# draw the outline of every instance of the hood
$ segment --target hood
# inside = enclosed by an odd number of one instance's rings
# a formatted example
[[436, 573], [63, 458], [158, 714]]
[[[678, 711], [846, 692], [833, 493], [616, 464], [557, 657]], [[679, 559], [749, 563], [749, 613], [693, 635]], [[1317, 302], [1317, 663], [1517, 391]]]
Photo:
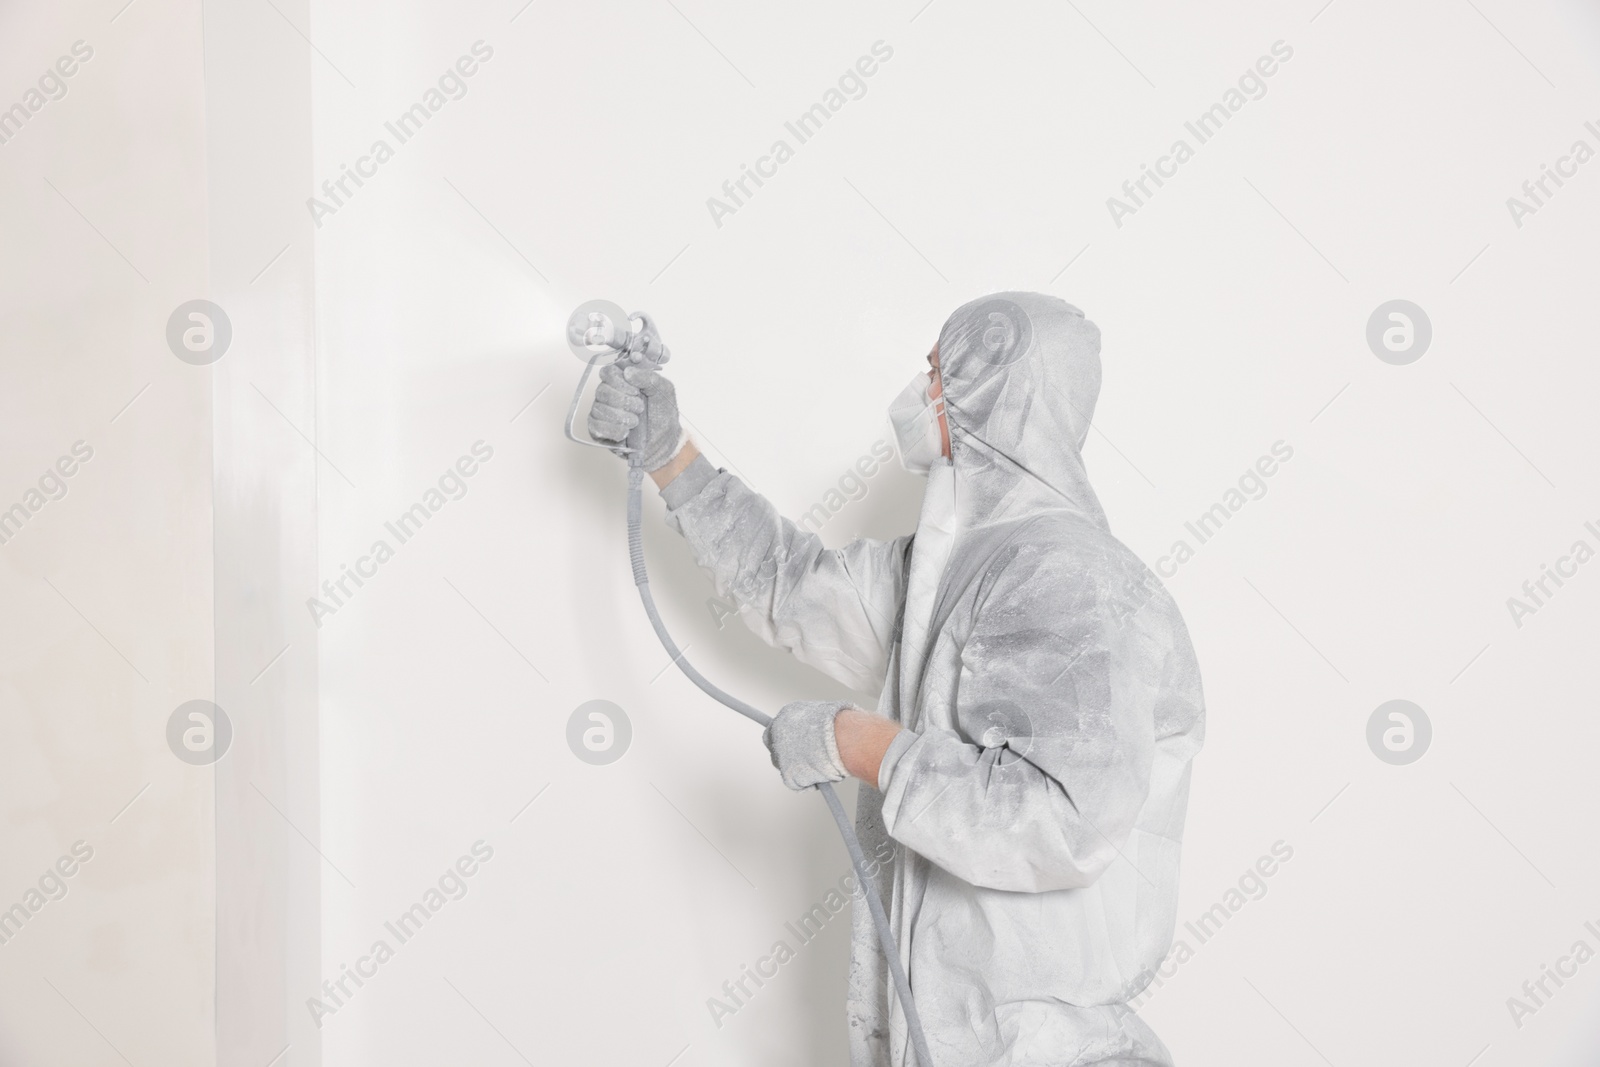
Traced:
[[1108, 526], [1083, 464], [1081, 452], [1089, 430], [1101, 382], [1099, 329], [1076, 308], [1053, 296], [1007, 291], [964, 304], [947, 319], [939, 338], [940, 370], [949, 425], [959, 521], [966, 528], [1053, 511], [1067, 511], [1105, 530]]

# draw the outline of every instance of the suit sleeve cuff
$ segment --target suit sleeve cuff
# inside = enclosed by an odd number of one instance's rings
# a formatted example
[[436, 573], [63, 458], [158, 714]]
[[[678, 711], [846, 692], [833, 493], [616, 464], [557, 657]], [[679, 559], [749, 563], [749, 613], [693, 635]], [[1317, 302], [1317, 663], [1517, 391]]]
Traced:
[[893, 770], [903, 755], [920, 736], [911, 730], [902, 729], [895, 737], [886, 751], [879, 767], [877, 786], [880, 792], [886, 792]]

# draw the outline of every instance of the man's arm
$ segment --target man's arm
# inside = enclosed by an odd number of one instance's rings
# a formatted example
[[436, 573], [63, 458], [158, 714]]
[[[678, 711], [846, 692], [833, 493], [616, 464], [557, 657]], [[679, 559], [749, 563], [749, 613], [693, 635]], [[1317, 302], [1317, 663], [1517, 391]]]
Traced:
[[903, 730], [898, 724], [886, 718], [849, 706], [841, 711], [834, 720], [834, 729], [841, 762], [848, 773], [876, 788], [883, 759], [895, 738]]
[[1150, 787], [1156, 748], [1154, 713], [1166, 649], [1113, 623], [1116, 592], [1096, 569], [1052, 546], [1029, 546], [1008, 560], [988, 591], [962, 651], [959, 695], [953, 727], [926, 726], [905, 748], [886, 775], [884, 816], [889, 835], [949, 872], [975, 885], [1010, 891], [1037, 892], [1088, 886], [1122, 855]]
[[659, 489], [663, 489], [680, 474], [701, 454], [692, 440], [687, 440], [674, 458], [665, 465], [649, 473]]
[[[842, 764], [848, 773], [876, 788], [883, 759], [891, 744], [902, 728], [891, 720], [854, 707], [846, 707], [834, 718], [834, 732]], [[701, 454], [693, 441], [689, 440], [668, 464], [650, 473], [659, 489], [663, 489], [688, 467]]]
[[887, 541], [860, 538], [838, 549], [828, 549], [814, 532], [780, 515], [774, 506], [735, 476], [712, 466], [690, 443], [653, 474], [668, 507], [668, 523], [683, 535], [697, 563], [711, 574], [719, 595], [736, 603], [741, 620], [762, 639], [860, 692], [872, 692], [882, 685], [902, 595], [909, 536]]

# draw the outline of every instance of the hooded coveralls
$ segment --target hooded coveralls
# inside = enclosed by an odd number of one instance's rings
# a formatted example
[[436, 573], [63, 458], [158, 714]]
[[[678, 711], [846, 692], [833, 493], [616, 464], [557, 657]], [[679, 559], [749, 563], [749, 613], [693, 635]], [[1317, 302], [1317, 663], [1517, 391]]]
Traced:
[[[1051, 296], [1006, 292], [962, 306], [943, 326], [938, 349], [953, 455], [932, 470], [916, 534], [886, 542], [863, 539], [831, 551], [731, 475], [700, 459], [664, 489], [670, 519], [746, 624], [767, 641], [860, 692], [881, 691], [877, 711], [905, 727], [886, 755], [877, 788], [861, 787], [856, 823], [868, 855], [892, 838], [895, 859], [877, 877], [937, 1067], [1171, 1063], [1161, 1040], [1124, 1004], [1145, 987], [1172, 944], [1191, 760], [1202, 745], [1204, 712], [1198, 665], [1179, 609], [1151, 572], [1110, 531], [1080, 459], [1100, 385], [1099, 331], [1080, 311]], [[915, 1060], [867, 908], [855, 907], [847, 1010], [854, 1067], [900, 1067]]]

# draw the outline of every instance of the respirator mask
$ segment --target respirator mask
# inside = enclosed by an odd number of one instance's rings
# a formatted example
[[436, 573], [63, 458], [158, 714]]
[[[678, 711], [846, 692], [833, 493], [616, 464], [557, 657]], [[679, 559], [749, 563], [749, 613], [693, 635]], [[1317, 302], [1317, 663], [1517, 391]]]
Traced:
[[933, 399], [928, 394], [932, 386], [931, 375], [919, 371], [889, 406], [888, 416], [895, 437], [901, 465], [909, 472], [924, 475], [943, 458], [943, 440], [939, 418], [945, 409], [943, 398]]

